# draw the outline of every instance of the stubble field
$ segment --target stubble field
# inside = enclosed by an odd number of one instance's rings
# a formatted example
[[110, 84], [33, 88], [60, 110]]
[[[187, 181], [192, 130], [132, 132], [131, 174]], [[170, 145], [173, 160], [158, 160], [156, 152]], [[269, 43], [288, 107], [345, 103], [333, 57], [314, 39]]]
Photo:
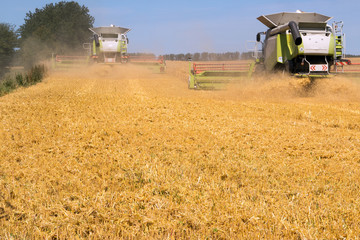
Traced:
[[187, 63], [168, 62], [166, 74], [153, 73], [140, 66], [96, 66], [89, 69], [78, 69], [66, 72], [52, 72], [41, 84], [17, 91], [0, 98], [0, 239], [153, 239], [343, 239], [360, 239], [360, 91], [359, 82], [338, 78], [319, 81], [311, 90], [305, 91], [300, 81], [283, 76], [267, 76], [249, 83], [230, 85], [226, 91], [193, 91], [187, 89]]

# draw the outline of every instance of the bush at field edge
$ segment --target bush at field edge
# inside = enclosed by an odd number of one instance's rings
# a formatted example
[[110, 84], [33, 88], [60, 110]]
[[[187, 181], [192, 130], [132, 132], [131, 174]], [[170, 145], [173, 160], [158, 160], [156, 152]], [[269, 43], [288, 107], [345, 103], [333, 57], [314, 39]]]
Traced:
[[14, 76], [6, 76], [4, 80], [0, 82], [0, 96], [2, 96], [9, 93], [15, 89], [19, 87], [27, 87], [35, 84], [42, 81], [46, 73], [46, 69], [44, 65], [37, 65], [33, 67], [25, 74], [19, 73], [15, 74], [15, 78]]

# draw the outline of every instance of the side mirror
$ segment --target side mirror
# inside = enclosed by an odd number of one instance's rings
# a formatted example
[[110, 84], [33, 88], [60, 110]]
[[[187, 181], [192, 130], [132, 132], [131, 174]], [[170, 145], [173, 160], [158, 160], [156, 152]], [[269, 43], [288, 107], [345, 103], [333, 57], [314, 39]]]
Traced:
[[261, 41], [261, 33], [257, 33], [256, 37], [256, 41], [259, 42]]
[[265, 32], [261, 32], [257, 33], [256, 37], [256, 41], [259, 42], [261, 42], [261, 35], [265, 35], [267, 33]]

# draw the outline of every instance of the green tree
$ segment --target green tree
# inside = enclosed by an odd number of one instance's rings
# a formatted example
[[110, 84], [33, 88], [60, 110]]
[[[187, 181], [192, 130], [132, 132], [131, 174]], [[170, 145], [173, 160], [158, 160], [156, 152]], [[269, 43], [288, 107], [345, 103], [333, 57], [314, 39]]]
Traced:
[[88, 40], [91, 34], [88, 29], [93, 26], [94, 18], [89, 14], [89, 10], [86, 6], [81, 6], [76, 2], [72, 1], [68, 2], [62, 1], [61, 2], [48, 4], [41, 9], [35, 9], [35, 12], [26, 13], [25, 24], [20, 27], [19, 32], [21, 36], [21, 47], [24, 58], [32, 63], [43, 59], [50, 56], [52, 52], [59, 54], [64, 54], [77, 53], [82, 51], [82, 44], [89, 41]]
[[10, 65], [13, 56], [15, 52], [15, 48], [17, 45], [17, 36], [12, 25], [5, 23], [0, 23], [0, 78], [6, 71], [6, 67]]

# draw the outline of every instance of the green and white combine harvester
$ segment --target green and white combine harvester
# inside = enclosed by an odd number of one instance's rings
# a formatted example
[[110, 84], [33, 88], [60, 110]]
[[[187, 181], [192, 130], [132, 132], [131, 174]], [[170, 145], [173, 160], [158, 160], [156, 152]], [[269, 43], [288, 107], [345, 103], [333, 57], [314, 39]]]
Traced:
[[[258, 33], [256, 37], [257, 42], [256, 46], [261, 45], [261, 50], [255, 49], [255, 53], [256, 60], [247, 68], [241, 65], [222, 64], [199, 64], [195, 63], [190, 67], [189, 88], [196, 89], [216, 89], [231, 81], [244, 79], [244, 75], [251, 79], [253, 71], [257, 72], [261, 71], [272, 72], [277, 71], [286, 72], [293, 76], [309, 78], [312, 81], [318, 78], [327, 78], [343, 73], [360, 74], [360, 69], [349, 69], [349, 66], [360, 65], [357, 63], [353, 63], [349, 60], [345, 58], [345, 36], [343, 33], [343, 22], [334, 22], [331, 27], [327, 22], [332, 18], [327, 16], [316, 13], [308, 13], [300, 11], [292, 13], [286, 12], [261, 16], [256, 18], [262, 23], [269, 28], [267, 31]], [[348, 66], [344, 68], [344, 64]]]
[[127, 28], [117, 27], [112, 25], [109, 27], [104, 27], [90, 28], [89, 30], [93, 33], [92, 42], [90, 43], [84, 43], [83, 47], [86, 51], [86, 55], [81, 56], [71, 55], [59, 55], [53, 56], [53, 67], [58, 69], [65, 68], [71, 68], [81, 66], [85, 66], [91, 63], [115, 64], [128, 62], [128, 55], [127, 51], [128, 39], [126, 33], [131, 30]]
[[[294, 76], [316, 78], [329, 77], [331, 66], [337, 61], [341, 61], [342, 57], [343, 41], [342, 36], [336, 36], [331, 26], [326, 23], [332, 18], [316, 13], [307, 13], [298, 11], [294, 13], [280, 13], [268, 15], [263, 15], [257, 18], [262, 23], [269, 28], [266, 32], [261, 32], [257, 34], [257, 42], [261, 42], [261, 35], [265, 35], [265, 39], [262, 43], [263, 47], [263, 54], [261, 61], [264, 65], [265, 71], [279, 70], [288, 72]], [[335, 38], [338, 38], [339, 42], [335, 46]]]
[[[318, 13], [311, 13], [298, 11], [291, 13], [286, 12], [261, 16], [256, 18], [262, 23], [269, 28], [266, 32], [261, 32], [257, 34], [256, 39], [262, 46], [262, 56], [258, 58], [258, 62], [263, 65], [264, 71], [271, 71], [278, 70], [286, 72], [296, 77], [304, 77], [308, 78], [312, 81], [319, 78], [327, 78], [335, 76], [339, 74], [359, 74], [360, 72], [357, 68], [358, 63], [352, 63], [349, 59], [345, 59], [345, 35], [343, 32], [343, 22], [333, 22], [332, 26], [327, 23], [332, 18]], [[266, 35], [264, 41], [261, 41], [262, 35]], [[349, 65], [345, 69], [344, 65]]]
[[164, 72], [166, 67], [165, 62], [162, 56], [156, 58], [155, 56], [129, 56], [128, 51], [128, 45], [129, 41], [127, 35], [126, 35], [131, 29], [111, 25], [108, 27], [98, 27], [89, 29], [93, 34], [91, 41], [91, 43], [84, 43], [83, 47], [87, 52], [87, 56], [69, 56], [59, 55], [53, 56], [53, 64], [54, 68], [62, 68], [77, 67], [83, 65], [87, 65], [91, 63], [110, 64], [108, 65], [130, 63], [144, 65], [157, 71]]
[[127, 46], [129, 41], [126, 35], [131, 29], [119, 27], [112, 25], [109, 27], [102, 27], [92, 28], [88, 29], [93, 33], [93, 38], [91, 46], [91, 57], [95, 62], [100, 63], [114, 64], [117, 63], [124, 63], [128, 62]]
[[123, 63], [128, 63], [144, 65], [148, 67], [154, 68], [158, 71], [163, 72], [165, 71], [165, 62], [161, 55], [160, 57], [139, 56], [129, 56], [127, 51], [129, 42], [128, 38], [126, 34], [131, 30], [127, 28], [119, 27], [112, 25], [110, 27], [106, 27], [90, 28], [93, 33], [93, 40], [91, 48], [91, 57], [98, 63], [112, 64]]

